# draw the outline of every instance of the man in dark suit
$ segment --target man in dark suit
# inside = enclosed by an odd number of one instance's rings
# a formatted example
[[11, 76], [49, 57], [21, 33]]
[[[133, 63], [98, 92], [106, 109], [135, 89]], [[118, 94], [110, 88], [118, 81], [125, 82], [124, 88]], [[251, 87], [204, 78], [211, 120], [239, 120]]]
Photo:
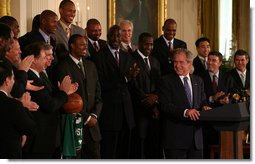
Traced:
[[[70, 55], [65, 58], [58, 64], [56, 72], [57, 78], [60, 81], [64, 76], [69, 75], [73, 82], [77, 82], [79, 85], [77, 92], [82, 98], [84, 103], [83, 109], [81, 113], [83, 120], [83, 132], [84, 136], [83, 138], [81, 152], [81, 156], [76, 156], [76, 158], [91, 159], [96, 159], [101, 158], [100, 153], [100, 145], [101, 135], [98, 122], [102, 108], [101, 89], [98, 76], [96, 67], [94, 63], [90, 61], [85, 59], [87, 52], [88, 44], [88, 40], [83, 35], [75, 34], [70, 37], [69, 42]], [[79, 66], [80, 63], [83, 66]]]
[[[0, 140], [0, 159], [17, 159], [22, 157], [22, 142], [24, 143], [26, 140], [22, 141], [22, 135], [33, 135], [36, 130], [36, 125], [34, 121], [28, 111], [32, 104], [31, 105], [30, 97], [29, 93], [24, 93], [20, 101], [10, 97], [10, 93], [14, 84], [15, 78], [14, 80], [14, 75], [12, 70], [12, 66], [8, 63], [4, 62], [1, 59], [0, 64], [0, 104], [1, 108], [0, 113], [0, 127], [1, 131]], [[36, 111], [38, 108], [38, 104], [33, 104], [36, 105], [33, 111]]]
[[204, 85], [202, 79], [194, 75], [189, 74], [190, 69], [192, 65], [192, 56], [191, 52], [185, 49], [178, 49], [173, 52], [173, 57], [175, 73], [164, 76], [159, 86], [159, 102], [161, 105], [162, 114], [161, 112], [162, 120], [162, 131], [163, 146], [166, 158], [177, 159], [203, 159], [203, 141], [202, 128], [196, 122], [200, 117], [199, 110], [208, 110], [209, 108], [206, 104], [206, 99], [204, 91]]
[[[44, 10], [40, 15], [40, 25], [38, 30], [35, 30], [31, 32], [26, 40], [18, 40], [21, 41], [26, 41], [22, 43], [19, 44], [22, 45], [21, 50], [23, 51], [22, 55], [22, 59], [23, 58], [25, 57], [23, 55], [26, 54], [25, 50], [26, 46], [27, 46], [32, 43], [41, 41], [47, 43], [53, 47], [53, 52], [55, 52], [56, 45], [56, 41], [54, 37], [52, 36], [53, 34], [56, 30], [57, 26], [57, 22], [58, 18], [56, 13], [50, 10]], [[54, 61], [54, 66], [56, 62], [57, 61]], [[54, 55], [55, 57], [55, 54]], [[56, 60], [56, 57], [55, 58]]]
[[32, 113], [38, 126], [37, 134], [34, 136], [28, 136], [27, 141], [23, 149], [24, 154], [23, 158], [31, 158], [36, 159], [40, 158], [49, 159], [54, 158], [55, 148], [56, 150], [57, 132], [57, 128], [59, 124], [59, 110], [62, 105], [67, 101], [67, 95], [71, 94], [77, 90], [78, 86], [77, 84], [71, 84], [71, 79], [67, 75], [59, 85], [59, 90], [50, 90], [46, 84], [46, 80], [40, 73], [46, 68], [45, 64], [47, 60], [45, 50], [48, 50], [49, 45], [44, 42], [37, 42], [32, 44], [31, 44], [26, 52], [29, 54], [33, 54], [35, 58], [28, 72], [28, 79], [33, 80], [33, 84], [37, 86], [45, 86], [44, 89], [37, 91], [30, 91], [31, 99], [36, 102], [40, 106], [37, 112]]
[[158, 159], [163, 157], [161, 146], [160, 137], [159, 114], [158, 104], [157, 103], [158, 99], [158, 95], [157, 91], [158, 87], [158, 82], [160, 78], [160, 66], [158, 61], [154, 57], [150, 55], [153, 48], [153, 36], [148, 33], [142, 33], [139, 37], [138, 45], [138, 49], [132, 54], [134, 58], [136, 63], [139, 65], [140, 71], [136, 78], [136, 85], [133, 89], [132, 100], [133, 100], [136, 125], [133, 138], [138, 140], [138, 145], [137, 143], [131, 144], [136, 148], [132, 152], [136, 158], [147, 159]]
[[210, 51], [210, 40], [208, 38], [202, 37], [195, 42], [196, 49], [198, 53], [198, 55], [194, 58], [193, 62], [194, 70], [194, 74], [197, 75], [201, 76], [207, 69], [207, 65], [208, 55]]
[[238, 91], [244, 90], [246, 89], [250, 89], [250, 72], [246, 67], [249, 61], [249, 57], [247, 52], [245, 51], [240, 49], [235, 52], [234, 58], [235, 68], [234, 68], [228, 72], [228, 75], [233, 78], [233, 89], [231, 90]]
[[66, 56], [70, 55], [69, 54], [68, 43], [69, 38], [74, 34], [79, 34], [83, 36], [85, 35], [85, 30], [80, 27], [76, 25], [72, 24], [76, 13], [75, 11], [76, 11], [74, 2], [70, 0], [62, 0], [60, 3], [59, 7], [60, 19], [57, 23], [57, 28], [55, 33], [55, 37], [57, 42], [56, 49], [56, 53], [58, 60], [60, 60]]
[[131, 55], [137, 48], [137, 46], [136, 45], [132, 43], [133, 30], [134, 26], [133, 28], [133, 23], [131, 21], [127, 20], [122, 20], [119, 24], [119, 25], [121, 29], [121, 49]]
[[132, 56], [120, 50], [120, 27], [117, 25], [113, 25], [109, 30], [107, 36], [108, 41], [108, 45], [103, 48], [100, 52], [96, 61], [102, 92], [103, 107], [99, 121], [102, 135], [103, 138], [101, 142], [101, 152], [102, 158], [110, 158], [112, 159], [121, 158], [121, 159], [129, 157], [130, 137], [130, 130], [134, 127], [135, 123], [134, 119], [132, 103], [129, 90], [128, 88], [137, 72], [137, 68], [135, 63], [132, 68], [133, 61]]
[[177, 28], [177, 24], [175, 20], [173, 19], [168, 19], [164, 22], [164, 26], [162, 28], [164, 34], [162, 35], [154, 41], [154, 47], [151, 55], [158, 59], [159, 62], [161, 67], [161, 71], [162, 75], [164, 75], [175, 72], [174, 71], [173, 67], [171, 51], [177, 48], [183, 48], [187, 49], [187, 46], [185, 42], [181, 40], [175, 38]]
[[105, 46], [106, 46], [106, 41], [101, 39], [100, 39], [102, 32], [102, 30], [100, 22], [96, 19], [92, 18], [94, 19], [89, 19], [87, 22], [86, 30], [88, 38], [88, 56], [87, 58], [94, 62], [95, 60], [95, 56], [98, 54], [99, 50]]
[[[211, 107], [216, 107], [224, 105], [229, 103], [229, 97], [231, 90], [233, 87], [233, 82], [232, 78], [228, 78], [228, 76], [221, 70], [220, 69], [221, 64], [222, 66], [222, 61], [223, 57], [221, 53], [217, 51], [213, 51], [208, 54], [208, 63], [207, 61], [208, 70], [204, 72], [205, 73], [201, 76], [204, 81], [204, 86], [207, 99], [208, 102]], [[209, 153], [209, 147], [210, 145], [219, 144], [219, 132], [209, 125], [204, 124], [206, 125], [203, 127], [204, 143], [205, 146], [204, 151], [204, 158], [210, 158]]]

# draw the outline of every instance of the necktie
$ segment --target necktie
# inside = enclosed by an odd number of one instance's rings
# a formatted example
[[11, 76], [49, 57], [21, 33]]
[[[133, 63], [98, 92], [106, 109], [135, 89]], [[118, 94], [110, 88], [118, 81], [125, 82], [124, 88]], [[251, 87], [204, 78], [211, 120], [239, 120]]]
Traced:
[[47, 88], [51, 93], [52, 89], [52, 84], [48, 78], [45, 72], [41, 72], [39, 73], [40, 77], [45, 85], [46, 85]]
[[192, 107], [192, 103], [191, 92], [188, 82], [188, 77], [184, 77], [184, 84], [185, 90], [188, 100], [190, 104], [190, 107]]
[[95, 43], [94, 41], [93, 45], [96, 52], [100, 51], [99, 50], [99, 48], [96, 41]]
[[45, 42], [50, 45], [50, 36], [47, 41]]
[[78, 65], [82, 72], [84, 76], [85, 79], [85, 71], [82, 61], [79, 61]]
[[218, 88], [217, 80], [217, 76], [215, 75], [213, 75], [213, 82], [212, 82], [214, 93], [216, 93]]
[[129, 55], [130, 54], [134, 53], [133, 52], [132, 48], [128, 45], [127, 47]]
[[114, 56], [118, 66], [119, 66], [119, 52], [117, 51], [116, 50]]
[[169, 50], [172, 51], [173, 49], [172, 42], [169, 42]]
[[67, 27], [65, 31], [66, 33], [67, 38], [69, 39], [70, 37], [70, 32], [71, 34], [70, 28]]
[[144, 58], [144, 59], [146, 67], [146, 68], [149, 72], [150, 70], [149, 62], [147, 57]]
[[244, 88], [245, 86], [245, 76], [242, 72], [240, 75], [243, 86]]
[[205, 70], [207, 70], [207, 61], [205, 60], [203, 60]]

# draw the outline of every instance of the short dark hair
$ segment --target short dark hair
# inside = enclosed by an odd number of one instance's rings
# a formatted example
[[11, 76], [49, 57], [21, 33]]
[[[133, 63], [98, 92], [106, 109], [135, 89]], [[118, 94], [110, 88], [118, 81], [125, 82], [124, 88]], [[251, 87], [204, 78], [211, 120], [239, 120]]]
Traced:
[[109, 41], [110, 36], [116, 31], [120, 31], [120, 26], [118, 25], [115, 25], [111, 26], [107, 33], [107, 38]]
[[40, 56], [41, 49], [42, 50], [48, 50], [48, 44], [42, 41], [37, 41], [39, 42], [35, 42], [29, 45], [25, 48], [24, 56], [32, 55], [33, 54], [35, 58], [39, 58]]
[[204, 37], [200, 37], [202, 38], [197, 39], [195, 43], [195, 46], [198, 47], [200, 46], [198, 45], [202, 42], [207, 41], [209, 44], [210, 42], [209, 38]]
[[8, 25], [4, 23], [0, 23], [0, 38], [2, 38], [6, 40], [10, 39], [11, 38], [12, 38], [11, 32], [12, 33], [11, 29]]
[[72, 51], [71, 44], [75, 43], [78, 38], [81, 38], [85, 37], [79, 34], [76, 34], [72, 35], [69, 39], [68, 43], [69, 51], [70, 53]]
[[170, 18], [168, 19], [166, 19], [163, 26], [165, 26], [167, 24], [176, 24], [177, 26], [177, 23], [174, 19]]
[[148, 37], [153, 38], [153, 37], [150, 33], [146, 32], [144, 32], [140, 34], [138, 40], [139, 43], [142, 43], [146, 37], [147, 39]]
[[62, 0], [60, 3], [59, 8], [62, 8], [69, 3], [73, 4], [74, 6], [74, 2], [70, 0]]
[[100, 24], [100, 23], [97, 19], [93, 18], [92, 18], [88, 20], [86, 26], [89, 27], [87, 26], [94, 24], [92, 25], [96, 24]]
[[12, 67], [10, 63], [2, 60], [0, 60], [0, 86], [2, 86], [5, 81], [7, 77], [12, 77], [13, 73], [12, 72]]
[[248, 60], [249, 56], [248, 53], [244, 50], [240, 49], [236, 51], [234, 55], [234, 59], [236, 56], [245, 56]]
[[210, 53], [209, 51], [208, 57], [213, 55], [218, 57], [220, 62], [221, 61], [223, 60], [223, 55], [218, 51], [211, 51]]

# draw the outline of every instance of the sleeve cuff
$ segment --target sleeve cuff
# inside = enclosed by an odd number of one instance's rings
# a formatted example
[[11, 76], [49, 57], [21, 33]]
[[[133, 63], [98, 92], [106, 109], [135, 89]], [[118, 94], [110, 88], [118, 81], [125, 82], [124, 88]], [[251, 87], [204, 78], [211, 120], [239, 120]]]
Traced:
[[85, 125], [90, 121], [91, 117], [90, 115], [84, 124]]

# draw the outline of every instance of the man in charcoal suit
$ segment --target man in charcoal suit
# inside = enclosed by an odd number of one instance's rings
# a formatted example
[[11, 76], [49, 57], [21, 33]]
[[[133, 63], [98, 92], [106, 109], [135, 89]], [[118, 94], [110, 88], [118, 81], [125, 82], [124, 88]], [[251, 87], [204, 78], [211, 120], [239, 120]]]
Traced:
[[136, 84], [134, 88], [132, 88], [132, 98], [134, 106], [134, 111], [136, 124], [136, 128], [134, 129], [133, 136], [134, 143], [131, 145], [135, 147], [132, 151], [134, 158], [149, 159], [159, 159], [163, 157], [162, 153], [160, 135], [159, 109], [158, 100], [158, 84], [160, 77], [160, 66], [158, 61], [154, 57], [150, 55], [153, 48], [153, 36], [149, 33], [143, 33], [139, 35], [138, 48], [132, 55], [139, 66], [140, 72], [136, 78]]
[[100, 85], [97, 71], [96, 67], [94, 63], [86, 59], [87, 50], [88, 46], [88, 40], [83, 35], [75, 34], [70, 37], [69, 42], [70, 55], [66, 56], [57, 66], [56, 73], [57, 81], [61, 80], [64, 76], [69, 75], [73, 82], [77, 82], [79, 85], [77, 92], [82, 98], [84, 106], [81, 112], [82, 117], [84, 122], [83, 123], [83, 132], [84, 136], [82, 141], [81, 154], [76, 156], [75, 158], [90, 159], [97, 159], [101, 158], [100, 151], [100, 141], [102, 138], [99, 127], [98, 121], [102, 108], [101, 89]]
[[190, 69], [192, 65], [192, 56], [191, 52], [185, 49], [178, 49], [173, 52], [173, 57], [175, 73], [164, 76], [161, 80], [159, 87], [159, 103], [161, 104], [162, 128], [162, 141], [166, 159], [167, 158], [174, 159], [203, 159], [203, 140], [202, 129], [196, 121], [199, 120], [199, 110], [206, 110], [210, 109], [207, 105], [206, 98], [204, 91], [204, 85], [202, 79], [195, 75], [189, 74]]
[[107, 158], [114, 159], [118, 158], [122, 159], [124, 158], [128, 158], [130, 153], [130, 133], [135, 124], [132, 103], [129, 90], [129, 87], [138, 71], [136, 66], [133, 62], [132, 56], [126, 53], [120, 49], [120, 27], [117, 25], [113, 25], [109, 30], [107, 34], [108, 44], [100, 52], [96, 60], [96, 64], [98, 71], [102, 92], [103, 107], [99, 121], [102, 135], [103, 138], [101, 142], [101, 152], [102, 158]]

